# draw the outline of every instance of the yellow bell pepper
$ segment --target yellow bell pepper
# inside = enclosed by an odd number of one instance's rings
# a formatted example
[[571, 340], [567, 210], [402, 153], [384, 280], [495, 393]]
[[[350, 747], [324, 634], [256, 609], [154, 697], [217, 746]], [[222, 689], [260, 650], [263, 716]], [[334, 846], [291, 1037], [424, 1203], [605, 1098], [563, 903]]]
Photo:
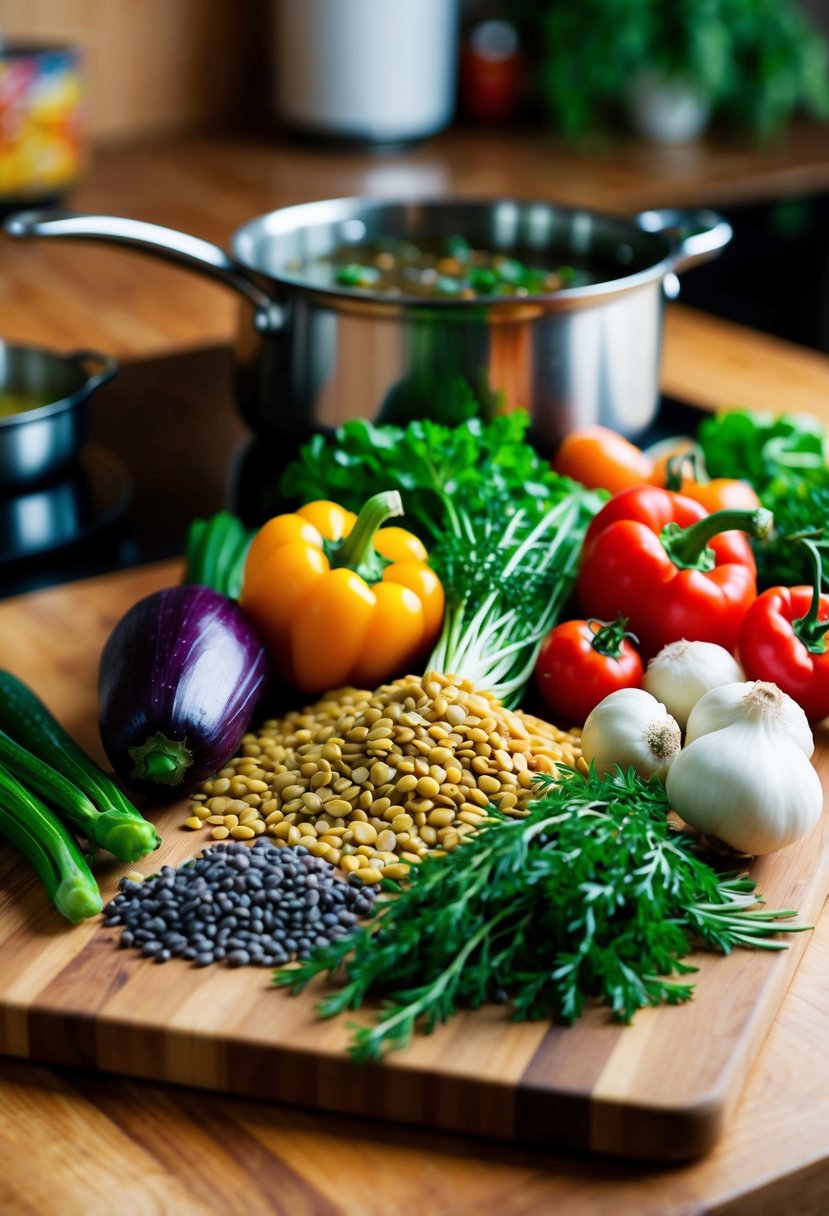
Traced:
[[335, 503], [321, 499], [270, 520], [255, 534], [247, 556], [240, 602], [266, 646], [275, 667], [286, 680], [304, 692], [320, 692], [348, 684], [371, 689], [387, 679], [405, 674], [427, 655], [441, 631], [445, 598], [439, 579], [427, 564], [428, 554], [419, 538], [399, 526], [381, 526], [388, 518], [404, 513], [398, 491], [387, 491], [369, 498], [358, 516]]

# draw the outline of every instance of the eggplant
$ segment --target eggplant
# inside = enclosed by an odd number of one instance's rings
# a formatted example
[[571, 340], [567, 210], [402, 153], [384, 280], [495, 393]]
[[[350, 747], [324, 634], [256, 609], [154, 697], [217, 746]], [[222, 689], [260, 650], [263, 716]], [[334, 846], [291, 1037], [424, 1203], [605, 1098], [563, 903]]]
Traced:
[[102, 651], [99, 672], [100, 732], [102, 744], [116, 774], [131, 787], [149, 794], [183, 795], [221, 768], [235, 754], [264, 693], [269, 673], [265, 648], [241, 607], [233, 600], [203, 585], [185, 584], [154, 592], [135, 604], [115, 626]]

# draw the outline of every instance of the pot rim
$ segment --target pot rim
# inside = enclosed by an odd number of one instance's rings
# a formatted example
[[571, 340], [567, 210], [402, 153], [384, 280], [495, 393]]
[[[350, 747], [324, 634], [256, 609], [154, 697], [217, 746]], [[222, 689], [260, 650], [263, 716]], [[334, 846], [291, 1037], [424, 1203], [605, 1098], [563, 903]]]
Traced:
[[[474, 312], [483, 308], [536, 305], [571, 308], [609, 296], [620, 295], [662, 279], [675, 269], [676, 244], [663, 234], [638, 225], [634, 219], [579, 207], [570, 207], [539, 199], [451, 195], [412, 199], [351, 196], [291, 205], [258, 215], [235, 230], [229, 241], [233, 257], [249, 272], [283, 288], [306, 295], [389, 310], [446, 311]], [[616, 236], [621, 244], [627, 239], [653, 244], [654, 261], [635, 271], [589, 284], [522, 296], [480, 296], [470, 299], [398, 295], [389, 297], [368, 290], [313, 283], [284, 269], [264, 269], [256, 251], [264, 239], [271, 240], [320, 224], [363, 225], [363, 230], [354, 237], [355, 249], [366, 232], [362, 216], [384, 211], [416, 214], [438, 210], [461, 211], [471, 207], [483, 213], [502, 207], [515, 215], [538, 209], [548, 217], [593, 229], [597, 225]]]
[[[35, 423], [76, 409], [88, 401], [94, 391], [117, 373], [117, 364], [109, 357], [90, 350], [75, 351], [63, 354], [42, 346], [0, 341], [0, 351], [22, 351], [54, 363], [73, 366], [81, 377], [85, 377], [79, 387], [67, 395], [34, 408], [0, 417], [0, 434], [3, 430]], [[82, 366], [84, 360], [95, 359], [103, 364], [104, 371], [90, 375]], [[4, 391], [15, 391], [4, 387]]]

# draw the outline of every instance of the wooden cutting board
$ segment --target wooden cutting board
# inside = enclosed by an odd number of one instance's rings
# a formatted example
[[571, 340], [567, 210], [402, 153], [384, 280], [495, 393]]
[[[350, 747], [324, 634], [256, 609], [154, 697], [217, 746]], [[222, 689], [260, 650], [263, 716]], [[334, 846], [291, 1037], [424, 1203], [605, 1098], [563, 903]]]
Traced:
[[[642, 1010], [629, 1028], [614, 1025], [597, 1009], [572, 1028], [512, 1023], [501, 1007], [466, 1013], [377, 1066], [357, 1066], [348, 1059], [346, 1019], [321, 1022], [314, 1017], [314, 992], [295, 998], [273, 988], [266, 969], [194, 968], [180, 960], [161, 965], [116, 948], [117, 934], [97, 921], [73, 927], [60, 920], [36, 880], [10, 848], [0, 848], [0, 1052], [37, 1061], [83, 1067], [440, 1128], [641, 1158], [680, 1159], [700, 1155], [711, 1147], [738, 1106], [741, 1089], [810, 936], [794, 934], [785, 952], [738, 952], [730, 957], [700, 956], [694, 1001], [680, 1007]], [[118, 618], [141, 596], [179, 579], [175, 562], [110, 575], [0, 602], [0, 663], [28, 682], [85, 748], [104, 763], [97, 733], [96, 674], [101, 645]], [[770, 906], [795, 907], [804, 923], [814, 923], [829, 888], [829, 814], [809, 838], [751, 867]], [[180, 829], [185, 807], [179, 803], [154, 816], [163, 836], [162, 849], [135, 867], [150, 875], [163, 863], [177, 864], [203, 848], [205, 836]], [[102, 862], [97, 870], [104, 897], [114, 894], [125, 865]], [[817, 767], [829, 789], [829, 735], [824, 724], [818, 736]]]

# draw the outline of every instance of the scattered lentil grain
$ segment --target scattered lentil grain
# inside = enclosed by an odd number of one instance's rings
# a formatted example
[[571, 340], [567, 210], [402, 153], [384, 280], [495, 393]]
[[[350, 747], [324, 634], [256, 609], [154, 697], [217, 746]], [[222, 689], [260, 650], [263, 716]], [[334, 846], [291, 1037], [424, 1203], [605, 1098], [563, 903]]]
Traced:
[[376, 890], [357, 880], [343, 881], [328, 862], [314, 856], [303, 846], [281, 849], [261, 837], [251, 845], [235, 842], [208, 847], [199, 857], [176, 868], [164, 865], [158, 874], [139, 883], [125, 877], [121, 880], [119, 892], [104, 908], [105, 927], [122, 926], [119, 946], [136, 949], [159, 964], [180, 956], [200, 967], [223, 961], [232, 968], [249, 964], [278, 967], [296, 958], [306, 958], [316, 946], [324, 945], [351, 931], [358, 918], [372, 915]]
[[205, 817], [221, 831], [231, 815], [244, 815], [244, 827], [266, 834], [283, 849], [302, 841], [315, 854], [339, 865], [354, 850], [366, 860], [359, 872], [365, 883], [380, 882], [384, 868], [416, 865], [430, 848], [452, 849], [485, 820], [490, 805], [517, 817], [527, 813], [536, 773], [553, 773], [558, 764], [580, 764], [580, 737], [520, 711], [509, 711], [494, 697], [462, 679], [433, 672], [421, 677], [407, 676], [372, 692], [350, 688], [334, 691], [310, 707], [267, 722], [243, 738], [239, 754], [195, 796], [209, 806], [221, 802], [221, 813]]

